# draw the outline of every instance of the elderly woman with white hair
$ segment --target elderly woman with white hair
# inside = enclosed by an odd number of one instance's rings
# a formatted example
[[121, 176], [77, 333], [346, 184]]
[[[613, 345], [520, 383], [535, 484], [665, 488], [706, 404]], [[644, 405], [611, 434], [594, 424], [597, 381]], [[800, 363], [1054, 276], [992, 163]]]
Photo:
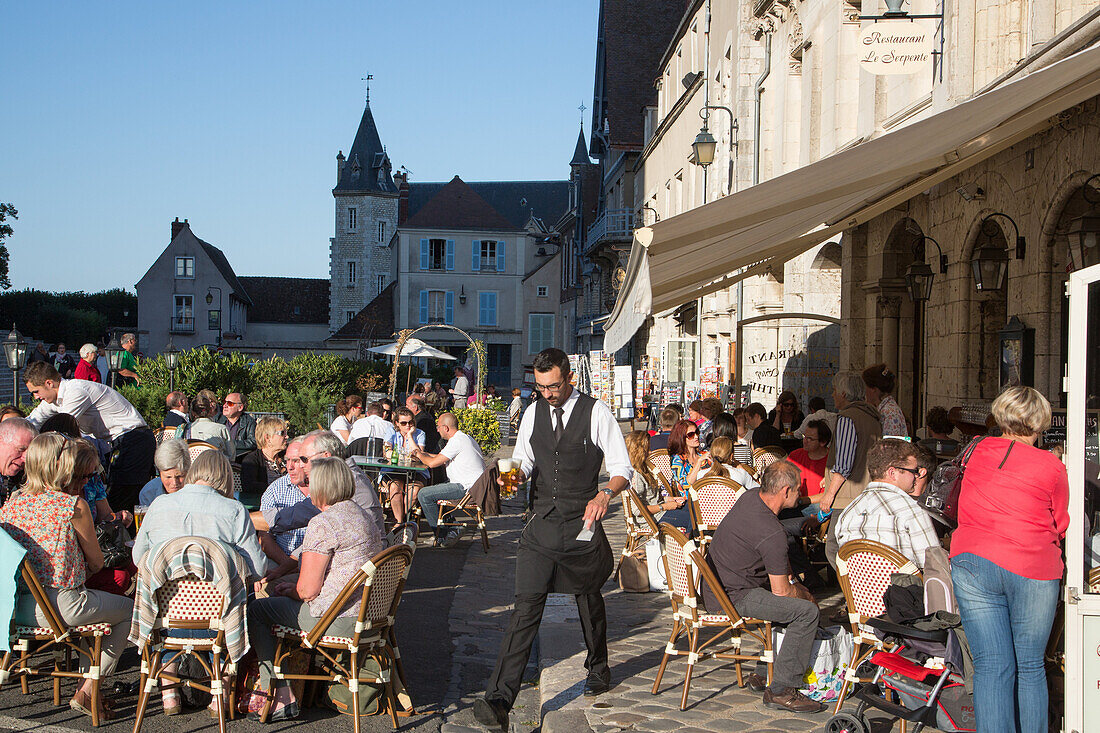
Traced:
[[83, 379], [87, 381], [98, 382], [102, 381], [101, 375], [96, 364], [98, 353], [98, 349], [94, 344], [86, 343], [79, 350], [80, 359], [75, 369], [73, 376], [74, 379]]
[[[302, 543], [295, 552], [299, 560], [299, 573], [296, 583], [278, 581], [269, 589], [270, 597], [256, 599], [248, 608], [249, 639], [259, 661], [260, 690], [272, 690], [275, 641], [271, 626], [278, 624], [309, 631], [336, 600], [341, 590], [355, 574], [379, 549], [372, 540], [377, 534], [366, 511], [352, 499], [355, 493], [355, 479], [349, 466], [337, 456], [310, 459], [310, 501], [321, 511], [309, 521]], [[275, 721], [298, 717], [298, 705], [285, 681], [277, 680], [270, 720]], [[351, 636], [354, 632], [360, 596], [352, 595], [326, 633], [338, 636]], [[261, 710], [265, 695], [256, 694], [250, 702], [250, 717]]]
[[194, 458], [186, 476], [186, 482], [180, 489], [164, 495], [151, 504], [134, 541], [133, 558], [140, 565], [141, 558], [151, 549], [168, 540], [184, 536], [198, 536], [219, 540], [235, 547], [244, 559], [252, 577], [259, 579], [267, 572], [267, 560], [261, 548], [247, 509], [233, 497], [234, 490], [232, 468], [227, 458], [220, 451], [206, 450]]
[[139, 506], [150, 506], [155, 499], [166, 494], [173, 493], [183, 487], [187, 473], [191, 465], [191, 461], [187, 443], [183, 440], [169, 440], [158, 446], [154, 455], [154, 465], [158, 472], [158, 476], [150, 480], [142, 489], [139, 494]]
[[1055, 455], [1035, 446], [1051, 422], [1051, 406], [1044, 396], [1028, 386], [1007, 387], [993, 402], [992, 414], [1003, 435], [982, 438], [973, 445], [963, 477], [958, 503], [958, 525], [951, 542], [952, 581], [961, 619], [974, 659], [974, 707], [980, 731], [1046, 731], [1048, 706], [1044, 655], [1059, 600], [1059, 585], [1064, 573], [1062, 542], [1069, 524], [1068, 504], [1069, 488], [1066, 468]]

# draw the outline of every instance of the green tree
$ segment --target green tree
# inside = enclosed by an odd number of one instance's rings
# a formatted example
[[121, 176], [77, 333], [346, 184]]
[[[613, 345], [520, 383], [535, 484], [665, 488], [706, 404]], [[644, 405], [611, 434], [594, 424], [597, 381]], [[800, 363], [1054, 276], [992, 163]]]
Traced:
[[5, 222], [9, 217], [13, 220], [18, 219], [18, 212], [11, 203], [0, 203], [0, 287], [6, 290], [11, 287], [9, 272], [9, 253], [6, 244], [7, 238], [13, 235], [14, 231], [11, 225]]

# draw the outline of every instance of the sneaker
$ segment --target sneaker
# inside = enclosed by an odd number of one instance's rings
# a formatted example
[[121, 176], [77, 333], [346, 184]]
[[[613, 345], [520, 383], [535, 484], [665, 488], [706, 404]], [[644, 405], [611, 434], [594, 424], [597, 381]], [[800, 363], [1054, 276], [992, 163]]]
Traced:
[[777, 693], [773, 693], [770, 688], [764, 691], [762, 700], [765, 707], [772, 708], [783, 708], [796, 713], [817, 713], [823, 711], [826, 706], [822, 703], [812, 700], [793, 687], [788, 687]]
[[456, 546], [461, 538], [463, 531], [463, 527], [456, 527], [448, 532], [444, 538], [440, 542], [440, 546], [443, 548], [452, 548]]

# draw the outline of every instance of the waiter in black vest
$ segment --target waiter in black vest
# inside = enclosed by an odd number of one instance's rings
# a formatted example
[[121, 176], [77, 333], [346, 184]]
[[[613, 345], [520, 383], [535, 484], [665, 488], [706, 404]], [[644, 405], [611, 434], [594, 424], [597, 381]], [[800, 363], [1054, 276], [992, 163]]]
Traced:
[[[508, 730], [508, 713], [515, 700], [549, 592], [574, 594], [587, 649], [585, 695], [599, 695], [610, 688], [604, 602], [600, 590], [613, 568], [613, 553], [600, 523], [612, 498], [627, 487], [632, 472], [622, 432], [607, 405], [573, 388], [568, 357], [561, 349], [550, 348], [539, 353], [534, 360], [535, 386], [544, 398], [529, 406], [521, 419], [513, 457], [520, 461], [524, 477], [530, 477], [531, 518], [521, 536], [517, 557], [514, 610], [485, 697], [474, 702], [474, 715], [481, 724]], [[602, 463], [606, 462], [610, 480], [604, 489], [597, 486]], [[581, 532], [591, 529], [590, 538]]]

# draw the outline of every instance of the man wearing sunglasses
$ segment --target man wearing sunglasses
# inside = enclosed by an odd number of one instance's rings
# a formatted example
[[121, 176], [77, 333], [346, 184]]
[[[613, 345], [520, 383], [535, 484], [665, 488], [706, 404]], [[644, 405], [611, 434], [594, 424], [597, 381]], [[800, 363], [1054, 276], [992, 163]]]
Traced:
[[254, 417], [246, 412], [247, 408], [247, 398], [241, 393], [228, 393], [222, 405], [222, 414], [215, 420], [226, 425], [236, 447], [236, 458], [237, 462], [247, 453], [255, 450], [257, 446], [255, 440], [256, 421]]
[[[627, 487], [632, 471], [622, 431], [607, 405], [577, 391], [570, 383], [571, 371], [567, 354], [553, 347], [537, 354], [533, 365], [536, 388], [543, 398], [527, 408], [521, 419], [513, 458], [519, 460], [524, 477], [530, 477], [529, 501], [532, 517], [522, 533], [517, 554], [514, 610], [484, 698], [475, 701], [474, 714], [479, 722], [494, 729], [508, 730], [508, 713], [514, 703], [549, 592], [574, 594], [587, 648], [585, 695], [598, 695], [610, 689], [605, 605], [599, 590], [613, 569], [613, 556], [600, 522], [605, 515], [612, 498]], [[610, 480], [604, 489], [598, 488], [600, 470], [605, 461]], [[595, 533], [581, 534], [586, 527]]]
[[838, 546], [853, 540], [873, 540], [894, 548], [923, 570], [926, 549], [939, 545], [939, 540], [929, 516], [917, 502], [923, 483], [918, 480], [926, 475], [927, 469], [920, 466], [917, 446], [907, 441], [894, 438], [884, 438], [876, 442], [868, 451], [867, 461], [871, 482], [843, 511], [835, 521]]

